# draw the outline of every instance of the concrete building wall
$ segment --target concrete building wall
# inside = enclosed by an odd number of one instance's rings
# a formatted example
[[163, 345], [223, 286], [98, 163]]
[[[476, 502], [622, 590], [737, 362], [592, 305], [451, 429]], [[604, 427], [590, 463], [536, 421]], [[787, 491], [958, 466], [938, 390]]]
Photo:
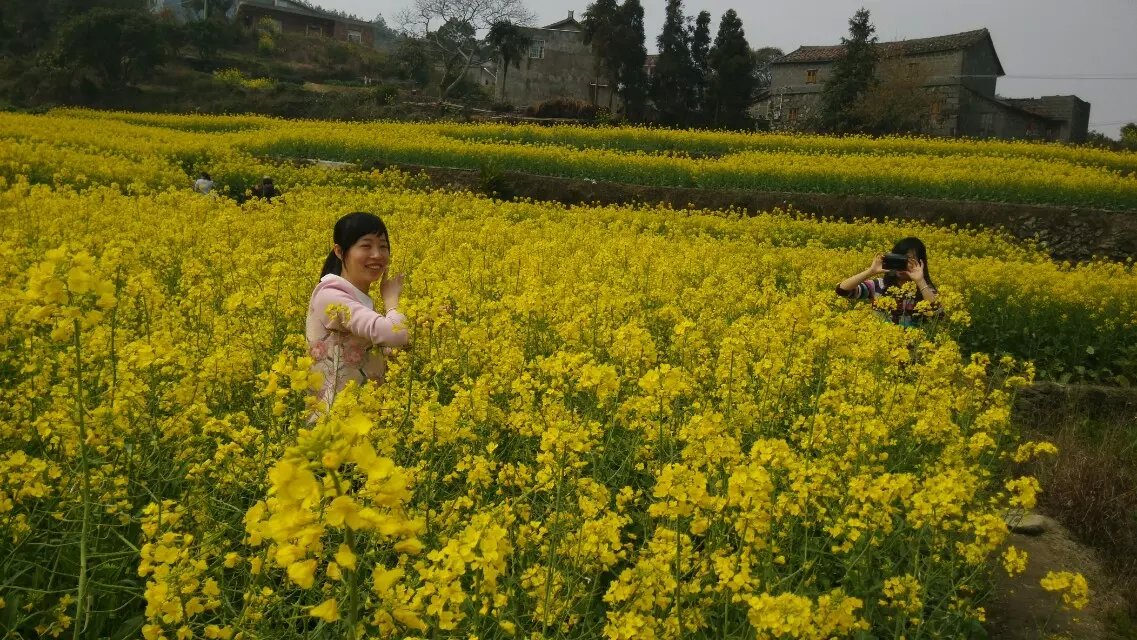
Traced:
[[[896, 65], [896, 70], [903, 73], [908, 73], [922, 80], [922, 84], [926, 86], [941, 86], [958, 84], [958, 77], [962, 72], [964, 53], [960, 51], [950, 51], [937, 53], [909, 56], [904, 56], [899, 60], [900, 64]], [[888, 59], [882, 61], [882, 66], [888, 66]]]
[[796, 130], [807, 126], [809, 122], [817, 113], [821, 104], [820, 98], [823, 86], [832, 76], [833, 63], [827, 62], [817, 63], [797, 63], [773, 65], [771, 71], [771, 92], [768, 98], [760, 102], [752, 112], [756, 117], [770, 120], [773, 130]]
[[978, 94], [991, 96], [995, 96], [997, 78], [1000, 73], [1000, 66], [996, 54], [992, 48], [985, 43], [977, 44], [962, 52], [962, 76], [959, 83]]
[[606, 80], [598, 76], [591, 47], [584, 44], [582, 31], [568, 29], [526, 28], [526, 33], [534, 42], [530, 55], [521, 60], [520, 68], [510, 67], [505, 73], [501, 71], [503, 67], [499, 59], [497, 66], [496, 94], [500, 100], [516, 105], [528, 105], [559, 97], [567, 97], [608, 107], [611, 93]]
[[1025, 110], [1007, 101], [965, 91], [964, 98], [966, 105], [960, 125], [960, 135], [979, 138], [1054, 140], [1058, 138], [1060, 123], [1040, 115]]
[[1011, 99], [1007, 101], [1013, 105], [1049, 118], [1060, 121], [1055, 139], [1065, 142], [1081, 143], [1085, 141], [1088, 131], [1090, 104], [1073, 95], [1065, 96], [1043, 96], [1039, 98]]

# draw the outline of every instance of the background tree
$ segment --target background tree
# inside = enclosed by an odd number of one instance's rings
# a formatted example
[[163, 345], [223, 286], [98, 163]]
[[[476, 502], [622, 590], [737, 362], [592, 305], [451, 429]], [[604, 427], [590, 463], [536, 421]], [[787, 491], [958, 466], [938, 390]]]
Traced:
[[714, 44], [709, 54], [709, 68], [708, 103], [710, 116], [714, 125], [736, 128], [745, 126], [749, 120], [748, 111], [752, 103], [757, 81], [754, 71], [754, 58], [745, 36], [741, 19], [732, 8], [722, 16]]
[[1137, 149], [1137, 123], [1131, 122], [1121, 127], [1120, 132], [1120, 140], [1123, 145], [1130, 149]]
[[421, 89], [430, 82], [432, 53], [427, 43], [421, 38], [411, 36], [401, 39], [394, 53], [395, 66], [399, 77], [404, 80], [410, 81], [416, 88]]
[[893, 56], [880, 60], [877, 64], [877, 78], [852, 106], [850, 114], [860, 130], [877, 135], [926, 132], [931, 124], [932, 109], [939, 98], [925, 87], [928, 75], [913, 73], [903, 57]]
[[651, 96], [663, 122], [670, 125], [684, 125], [690, 120], [695, 101], [695, 72], [691, 56], [690, 33], [685, 23], [682, 8], [682, 0], [667, 0], [665, 19], [661, 33], [657, 40], [659, 53], [656, 60], [655, 73], [651, 87]]
[[445, 100], [450, 92], [464, 79], [467, 71], [482, 57], [474, 26], [468, 22], [452, 19], [447, 21], [434, 32], [428, 33], [426, 42], [434, 48], [442, 67], [438, 88], [440, 102]]
[[148, 0], [5, 0], [0, 3], [0, 53], [19, 56], [33, 54], [52, 42], [53, 35], [64, 22], [85, 12], [96, 9], [111, 9], [144, 13], [148, 11]]
[[874, 80], [877, 58], [875, 28], [870, 21], [870, 12], [861, 7], [849, 22], [849, 38], [841, 38], [845, 54], [834, 63], [831, 79], [825, 84], [822, 94], [820, 115], [822, 128], [830, 132], [843, 133], [857, 130], [860, 126], [853, 111], [858, 100], [871, 86]]
[[480, 62], [484, 52], [477, 35], [489, 30], [494, 23], [505, 21], [520, 25], [528, 24], [533, 18], [520, 0], [415, 0], [414, 4], [403, 12], [402, 21], [407, 30], [423, 39], [436, 62], [441, 66], [443, 71], [438, 87], [440, 101], [444, 100], [450, 91], [464, 79], [468, 69]]
[[531, 45], [531, 38], [518, 26], [506, 20], [493, 23], [485, 40], [501, 63], [499, 71], [501, 75], [501, 89], [498, 100], [505, 101], [505, 81], [507, 77], [508, 69], [511, 65], [519, 69], [521, 60], [525, 58]]
[[102, 8], [82, 13], [65, 22], [60, 28], [55, 41], [54, 59], [57, 65], [66, 70], [73, 80], [85, 80], [89, 86], [99, 90], [120, 88], [139, 76], [148, 74], [164, 59], [165, 49], [162, 33], [155, 19], [145, 12]]
[[[619, 7], [615, 0], [596, 0], [587, 6], [583, 17], [584, 43], [591, 46], [595, 62], [595, 72], [597, 76], [606, 80], [610, 88], [614, 90], [618, 86], [620, 67], [619, 34], [621, 18]], [[615, 91], [609, 91], [609, 108], [611, 108], [611, 98]]]
[[703, 115], [707, 110], [706, 99], [706, 91], [708, 83], [709, 67], [708, 59], [711, 45], [710, 27], [711, 14], [704, 10], [697, 15], [690, 42], [692, 62], [692, 67], [694, 71], [694, 103], [698, 112]]
[[236, 0], [188, 0], [184, 5], [193, 10], [205, 20], [225, 18], [229, 11], [233, 9]]
[[615, 48], [618, 54], [618, 79], [616, 90], [624, 104], [625, 115], [632, 120], [639, 120], [643, 118], [648, 96], [649, 84], [645, 69], [646, 55], [644, 20], [644, 10], [639, 0], [625, 0], [619, 9]]
[[751, 51], [751, 56], [753, 64], [753, 76], [755, 84], [755, 91], [758, 92], [768, 89], [772, 83], [772, 62], [778, 58], [782, 57], [784, 53], [782, 49], [775, 47], [763, 47]]

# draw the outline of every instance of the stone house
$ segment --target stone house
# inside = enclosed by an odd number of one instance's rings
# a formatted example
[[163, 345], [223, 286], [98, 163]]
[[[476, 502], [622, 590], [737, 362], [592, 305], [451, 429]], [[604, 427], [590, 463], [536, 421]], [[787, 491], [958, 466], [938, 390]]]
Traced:
[[612, 89], [606, 80], [598, 74], [596, 63], [590, 45], [585, 45], [583, 25], [573, 17], [574, 12], [570, 10], [566, 18], [543, 27], [522, 27], [523, 31], [532, 40], [527, 56], [521, 60], [520, 68], [511, 67], [503, 75], [501, 59], [496, 62], [495, 95], [504, 102], [520, 105], [526, 105], [560, 97], [567, 97], [604, 106], [610, 105], [613, 98]]
[[[1056, 140], [1071, 142], [1084, 142], [1088, 126], [1090, 104], [1074, 96], [1046, 96], [1035, 99], [1006, 99], [996, 95], [996, 80], [1005, 74], [988, 29], [980, 29], [956, 34], [877, 44], [880, 59], [889, 61], [888, 73], [907, 73], [921, 87], [932, 95], [924, 132], [931, 135]], [[820, 110], [822, 88], [832, 74], [834, 63], [845, 53], [842, 45], [804, 46], [771, 62], [771, 86], [760, 98], [753, 112], [758, 117], [768, 119], [775, 130], [799, 129]]]
[[353, 18], [340, 13], [334, 13], [289, 0], [238, 0], [235, 7], [236, 18], [242, 24], [250, 27], [265, 19], [271, 20], [276, 26], [278, 31], [314, 37], [326, 37], [373, 48], [376, 46], [376, 27], [374, 23]]

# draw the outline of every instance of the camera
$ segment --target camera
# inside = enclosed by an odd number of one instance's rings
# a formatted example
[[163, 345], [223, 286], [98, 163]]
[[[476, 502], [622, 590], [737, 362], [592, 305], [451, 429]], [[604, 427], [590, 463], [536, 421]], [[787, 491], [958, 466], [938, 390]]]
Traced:
[[908, 257], [906, 254], [888, 253], [884, 255], [882, 263], [883, 269], [890, 271], [907, 271], [908, 267]]

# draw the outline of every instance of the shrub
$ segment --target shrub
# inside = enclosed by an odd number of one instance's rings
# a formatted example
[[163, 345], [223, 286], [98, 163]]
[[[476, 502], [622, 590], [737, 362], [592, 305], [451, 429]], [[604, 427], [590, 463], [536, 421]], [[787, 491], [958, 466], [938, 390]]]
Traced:
[[398, 95], [398, 89], [392, 85], [380, 84], [372, 90], [376, 103], [382, 105], [391, 105], [396, 102]]
[[565, 97], [558, 97], [538, 103], [527, 108], [526, 114], [534, 117], [555, 118], [566, 118], [592, 120], [596, 118], [599, 110], [599, 106], [584, 101]]
[[230, 68], [221, 70], [214, 71], [214, 77], [224, 83], [233, 86], [242, 87], [250, 89], [265, 89], [274, 86], [274, 81], [269, 78], [248, 78], [238, 69]]

